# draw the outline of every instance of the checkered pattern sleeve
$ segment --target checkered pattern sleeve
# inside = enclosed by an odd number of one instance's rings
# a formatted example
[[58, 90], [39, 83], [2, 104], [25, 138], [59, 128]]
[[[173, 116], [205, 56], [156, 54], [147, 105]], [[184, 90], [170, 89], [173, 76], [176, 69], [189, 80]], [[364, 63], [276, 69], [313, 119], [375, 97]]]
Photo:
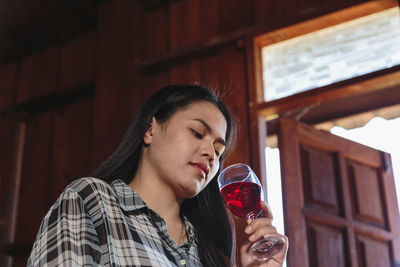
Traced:
[[147, 207], [144, 201], [126, 184], [120, 180], [116, 180], [109, 184], [101, 180], [91, 177], [77, 179], [68, 186], [44, 218], [33, 246], [27, 266], [119, 266], [164, 267], [171, 266], [200, 267], [201, 263], [199, 258], [195, 230], [188, 220], [183, 217], [189, 241], [179, 246], [169, 235], [164, 219], [155, 212]]
[[93, 223], [86, 209], [84, 202], [76, 191], [66, 189], [49, 211], [43, 220], [36, 238], [27, 266], [86, 266], [101, 265], [101, 255], [99, 243]]

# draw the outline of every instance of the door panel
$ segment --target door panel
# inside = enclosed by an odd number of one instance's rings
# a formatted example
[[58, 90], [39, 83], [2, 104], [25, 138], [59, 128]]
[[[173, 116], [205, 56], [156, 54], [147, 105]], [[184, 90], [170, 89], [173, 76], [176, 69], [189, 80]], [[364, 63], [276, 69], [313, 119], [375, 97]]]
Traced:
[[388, 154], [359, 144], [333, 135], [327, 132], [317, 130], [310, 126], [285, 118], [280, 121], [279, 143], [281, 159], [283, 196], [284, 200], [286, 232], [290, 241], [290, 246], [288, 254], [288, 266], [336, 266], [350, 266], [354, 267], [375, 266], [390, 266], [400, 259], [399, 239], [400, 217], [398, 208], [390, 159]]
[[307, 222], [307, 231], [308, 245], [310, 253], [310, 266], [336, 266], [334, 267], [348, 266], [345, 262], [349, 262], [345, 259], [348, 258], [346, 246], [347, 242], [347, 238], [346, 233], [343, 228], [339, 228], [325, 225], [319, 223], [315, 223], [311, 222]]
[[374, 266], [381, 267], [390, 266], [390, 253], [389, 249], [390, 245], [389, 243], [376, 240], [361, 236], [362, 235], [356, 235], [357, 244], [357, 248], [359, 264], [361, 266]]
[[[342, 194], [339, 186], [337, 177], [338, 173], [336, 171], [338, 162], [336, 153], [327, 152], [304, 145], [300, 146], [301, 158], [302, 174], [304, 189], [305, 205], [316, 209], [320, 209], [338, 215], [342, 214], [343, 207], [340, 202], [341, 196]], [[324, 177], [323, 180], [318, 177]]]
[[347, 164], [349, 184], [350, 185], [352, 205], [352, 213], [355, 220], [371, 224], [385, 228], [386, 226], [384, 210], [382, 206], [383, 205], [382, 186], [382, 177], [380, 177], [378, 169], [372, 168], [352, 161], [348, 161]]

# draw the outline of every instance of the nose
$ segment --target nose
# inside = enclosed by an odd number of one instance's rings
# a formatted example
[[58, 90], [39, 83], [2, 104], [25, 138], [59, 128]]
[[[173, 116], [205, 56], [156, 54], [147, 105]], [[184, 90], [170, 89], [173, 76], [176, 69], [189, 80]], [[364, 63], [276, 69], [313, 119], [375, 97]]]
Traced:
[[207, 158], [211, 164], [213, 162], [215, 157], [214, 146], [212, 142], [208, 141], [204, 141], [202, 145], [201, 155]]

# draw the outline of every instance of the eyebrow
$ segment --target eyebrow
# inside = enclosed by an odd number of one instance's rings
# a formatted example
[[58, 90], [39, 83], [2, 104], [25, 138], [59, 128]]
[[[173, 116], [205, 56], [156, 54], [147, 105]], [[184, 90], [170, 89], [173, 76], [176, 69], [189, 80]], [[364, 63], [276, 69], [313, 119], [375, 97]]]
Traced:
[[[199, 122], [206, 128], [208, 132], [212, 132], [212, 130], [209, 124], [203, 120], [201, 119], [194, 119], [194, 120]], [[226, 141], [224, 139], [220, 138], [219, 137], [216, 141], [221, 144], [225, 146], [226, 146]]]

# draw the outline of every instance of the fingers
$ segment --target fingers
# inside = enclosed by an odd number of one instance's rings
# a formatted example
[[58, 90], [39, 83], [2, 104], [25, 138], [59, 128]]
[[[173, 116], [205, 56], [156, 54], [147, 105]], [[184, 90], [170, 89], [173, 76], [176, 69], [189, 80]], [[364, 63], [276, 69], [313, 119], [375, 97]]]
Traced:
[[266, 266], [281, 266], [285, 258], [287, 252], [288, 246], [288, 241], [287, 237], [278, 233], [276, 228], [272, 224], [272, 220], [273, 218], [271, 210], [265, 202], [260, 202], [260, 205], [263, 212], [263, 216], [258, 218], [254, 221], [250, 221], [244, 230], [249, 236], [247, 241], [243, 243], [240, 247], [240, 254], [241, 262], [242, 266], [265, 266], [263, 264], [259, 265], [260, 262], [255, 261], [249, 253], [250, 248], [254, 243], [258, 241], [262, 238], [272, 238], [274, 244], [273, 248], [275, 249], [273, 260], [277, 263], [265, 262]]
[[272, 226], [272, 220], [268, 218], [260, 218], [251, 222], [245, 229], [245, 233], [249, 234], [253, 233], [256, 229], [263, 227], [268, 227]]
[[273, 218], [272, 212], [270, 208], [267, 204], [266, 202], [262, 201], [260, 201], [260, 205], [263, 212], [264, 218], [268, 218], [272, 220]]
[[276, 229], [272, 224], [272, 220], [273, 218], [271, 210], [265, 202], [261, 201], [260, 204], [261, 208], [263, 212], [264, 218], [259, 218], [249, 223], [249, 224], [245, 229], [245, 233], [249, 234], [249, 239], [252, 243], [253, 242], [259, 239], [264, 236], [267, 236], [277, 234], [277, 230]]
[[271, 223], [271, 219], [265, 218], [259, 218], [254, 221], [245, 228], [245, 233], [249, 234], [249, 239], [252, 243], [253, 242], [264, 236], [267, 236], [277, 234], [277, 230], [276, 229]]

